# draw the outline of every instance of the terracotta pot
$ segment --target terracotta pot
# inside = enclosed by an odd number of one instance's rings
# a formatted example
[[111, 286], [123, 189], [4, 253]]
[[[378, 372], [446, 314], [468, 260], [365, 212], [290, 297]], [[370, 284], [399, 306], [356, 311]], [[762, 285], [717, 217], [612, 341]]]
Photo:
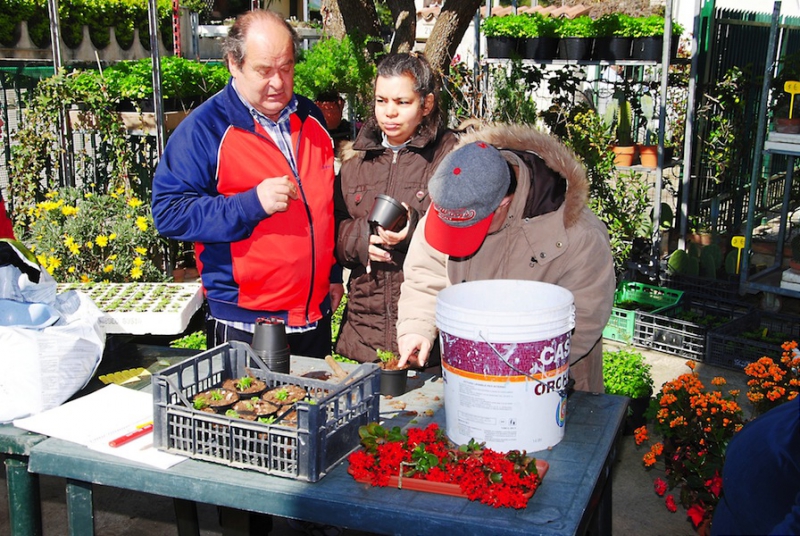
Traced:
[[319, 107], [322, 112], [326, 122], [328, 131], [337, 130], [341, 123], [342, 119], [344, 104], [344, 100], [340, 98], [338, 100], [332, 101], [315, 101], [315, 104]]
[[636, 151], [635, 146], [612, 146], [611, 149], [614, 152], [615, 156], [614, 162], [616, 166], [627, 167], [632, 166]]
[[689, 241], [697, 244], [702, 246], [709, 245], [713, 242], [713, 235], [710, 233], [704, 233], [692, 233], [687, 236]]
[[640, 164], [644, 167], [652, 168], [656, 168], [658, 164], [658, 145], [638, 145], [638, 151], [640, 159]]
[[797, 134], [800, 133], [800, 118], [775, 118], [775, 131], [779, 133]]

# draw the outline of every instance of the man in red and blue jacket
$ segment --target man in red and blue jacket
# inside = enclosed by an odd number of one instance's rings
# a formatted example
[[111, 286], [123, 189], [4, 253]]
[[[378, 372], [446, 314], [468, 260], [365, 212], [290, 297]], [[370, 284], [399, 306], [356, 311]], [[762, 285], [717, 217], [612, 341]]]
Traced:
[[331, 352], [330, 311], [335, 309], [344, 293], [340, 273], [335, 264], [333, 203], [334, 159], [333, 144], [319, 109], [309, 100], [293, 93], [294, 66], [298, 47], [297, 35], [278, 14], [257, 9], [240, 16], [222, 47], [233, 79], [223, 90], [191, 113], [171, 135], [153, 180], [152, 209], [156, 227], [163, 236], [196, 243], [195, 254], [209, 308], [208, 338], [211, 346], [231, 339], [250, 342], [256, 320], [261, 317], [281, 317], [285, 322], [292, 354], [323, 357]]

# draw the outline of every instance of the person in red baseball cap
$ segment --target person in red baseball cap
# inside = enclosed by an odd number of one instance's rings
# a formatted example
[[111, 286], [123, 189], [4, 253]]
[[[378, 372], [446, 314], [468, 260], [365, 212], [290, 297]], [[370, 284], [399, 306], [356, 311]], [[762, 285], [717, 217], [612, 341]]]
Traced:
[[616, 284], [614, 268], [607, 228], [587, 206], [589, 185], [584, 169], [574, 154], [555, 137], [527, 126], [498, 124], [462, 135], [457, 149], [444, 158], [429, 181], [431, 207], [420, 222], [425, 232], [414, 234], [404, 265], [405, 278], [398, 304], [397, 333], [402, 365], [433, 366], [428, 357], [437, 358], [434, 345], [437, 335], [435, 320], [436, 298], [439, 291], [450, 285], [471, 281], [493, 279], [513, 279], [545, 282], [562, 286], [573, 293], [575, 308], [575, 328], [570, 341], [570, 374], [579, 390], [603, 393], [602, 362], [602, 332], [610, 316]]

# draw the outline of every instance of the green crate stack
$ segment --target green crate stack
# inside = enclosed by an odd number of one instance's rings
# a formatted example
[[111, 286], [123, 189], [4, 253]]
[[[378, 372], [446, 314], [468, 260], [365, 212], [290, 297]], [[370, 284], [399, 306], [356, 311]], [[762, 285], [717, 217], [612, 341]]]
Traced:
[[[683, 291], [654, 286], [636, 282], [621, 282], [615, 293], [614, 304], [609, 321], [603, 331], [603, 337], [610, 340], [629, 344], [634, 343], [635, 328], [637, 315], [641, 310], [652, 313], [660, 312], [679, 303], [683, 295]], [[634, 307], [622, 307], [622, 305], [633, 305]]]

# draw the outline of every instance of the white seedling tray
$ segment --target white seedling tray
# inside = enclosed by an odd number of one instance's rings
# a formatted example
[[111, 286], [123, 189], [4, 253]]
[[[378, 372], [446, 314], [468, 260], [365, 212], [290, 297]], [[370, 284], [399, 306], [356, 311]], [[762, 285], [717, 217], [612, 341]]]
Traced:
[[78, 290], [88, 295], [105, 315], [99, 321], [107, 334], [158, 335], [169, 335], [182, 333], [186, 329], [191, 318], [202, 304], [203, 297], [200, 283], [66, 283], [57, 285], [60, 293], [69, 290]]

